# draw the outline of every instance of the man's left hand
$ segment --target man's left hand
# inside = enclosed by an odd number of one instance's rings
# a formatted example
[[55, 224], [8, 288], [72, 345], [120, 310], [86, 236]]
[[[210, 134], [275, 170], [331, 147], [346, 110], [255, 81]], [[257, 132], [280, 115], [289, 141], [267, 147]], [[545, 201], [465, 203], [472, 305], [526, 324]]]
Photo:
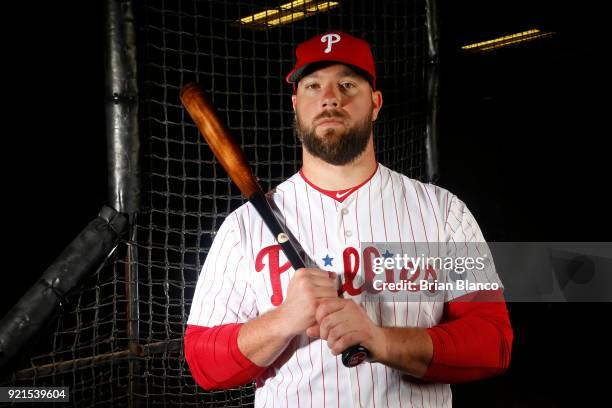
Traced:
[[326, 340], [333, 355], [338, 355], [351, 346], [360, 344], [369, 350], [374, 360], [378, 359], [384, 349], [384, 334], [381, 328], [373, 322], [362, 307], [351, 299], [335, 298], [321, 301], [316, 312], [317, 325], [309, 327], [306, 332], [308, 336]]

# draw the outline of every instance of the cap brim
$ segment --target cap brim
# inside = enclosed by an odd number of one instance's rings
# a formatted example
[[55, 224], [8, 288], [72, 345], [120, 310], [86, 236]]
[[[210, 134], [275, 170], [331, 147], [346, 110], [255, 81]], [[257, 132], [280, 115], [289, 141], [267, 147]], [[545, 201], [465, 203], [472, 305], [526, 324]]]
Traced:
[[[347, 65], [353, 69], [355, 68], [351, 65], [341, 61], [331, 60], [321, 60], [307, 63], [296, 69], [295, 69], [288, 74], [286, 78], [287, 82], [292, 83], [297, 83], [304, 76], [315, 70], [334, 64], [340, 64]], [[361, 72], [361, 70], [358, 71]]]
[[299, 82], [299, 79], [304, 75], [302, 75], [304, 71], [310, 64], [306, 64], [301, 67], [293, 70], [286, 76], [286, 82], [291, 83], [295, 83]]

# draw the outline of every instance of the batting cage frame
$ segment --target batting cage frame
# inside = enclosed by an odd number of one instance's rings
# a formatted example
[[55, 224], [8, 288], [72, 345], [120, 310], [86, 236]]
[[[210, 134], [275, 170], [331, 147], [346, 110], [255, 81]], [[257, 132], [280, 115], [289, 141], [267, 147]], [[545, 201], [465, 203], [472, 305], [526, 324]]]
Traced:
[[[226, 175], [180, 104], [179, 93], [184, 83], [199, 82], [240, 146], [264, 190], [268, 191], [300, 169], [301, 146], [294, 133], [290, 96], [293, 90], [283, 79], [293, 66], [295, 45], [325, 30], [338, 29], [370, 41], [377, 66], [377, 85], [386, 100], [374, 130], [379, 162], [423, 182], [437, 180], [437, 148], [438, 36], [435, 0], [385, 0], [380, 2], [361, 0], [261, 0], [142, 0], [136, 1], [106, 0], [106, 105], [109, 181], [109, 204], [46, 272], [38, 289], [28, 292], [0, 323], [0, 350], [4, 386], [68, 387], [72, 406], [253, 406], [254, 384], [227, 391], [205, 391], [193, 381], [183, 355], [182, 341], [196, 281], [217, 229], [227, 215], [245, 201]], [[29, 322], [27, 315], [37, 308], [47, 310], [45, 322]], [[107, 233], [88, 235], [91, 245], [78, 245], [89, 230]], [[76, 258], [88, 258], [90, 262], [67, 262]], [[53, 295], [43, 304], [41, 292]], [[32, 341], [23, 341], [25, 332]]]

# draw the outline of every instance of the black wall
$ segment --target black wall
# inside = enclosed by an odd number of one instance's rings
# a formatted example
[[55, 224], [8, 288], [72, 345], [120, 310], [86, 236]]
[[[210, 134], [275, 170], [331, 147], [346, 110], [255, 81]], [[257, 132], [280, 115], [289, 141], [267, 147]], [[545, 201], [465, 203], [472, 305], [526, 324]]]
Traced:
[[[441, 50], [441, 109], [440, 150], [441, 176], [438, 184], [451, 190], [468, 204], [489, 241], [610, 241], [607, 191], [609, 187], [602, 98], [605, 77], [602, 65], [602, 25], [597, 24], [598, 8], [594, 2], [513, 1], [504, 2], [469, 1], [465, 2], [440, 2]], [[606, 328], [612, 305], [601, 303], [547, 304], [509, 303], [515, 338], [511, 367], [505, 375], [495, 379], [454, 387], [455, 406], [597, 406], [607, 400], [603, 380], [595, 371], [611, 364], [612, 356], [608, 345], [612, 339]], [[461, 53], [460, 46], [526, 30], [532, 28], [557, 32], [552, 38], [501, 49], [487, 54]]]

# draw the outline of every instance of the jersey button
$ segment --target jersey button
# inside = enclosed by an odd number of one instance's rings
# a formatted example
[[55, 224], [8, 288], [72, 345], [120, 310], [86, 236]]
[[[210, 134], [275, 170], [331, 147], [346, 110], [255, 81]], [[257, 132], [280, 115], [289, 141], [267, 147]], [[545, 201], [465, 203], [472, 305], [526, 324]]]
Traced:
[[341, 214], [345, 215], [348, 214], [349, 210], [345, 208], [344, 207], [341, 211]]
[[352, 232], [350, 230], [346, 230], [348, 231], [345, 231], [345, 235], [346, 237], [350, 237], [352, 236]]

